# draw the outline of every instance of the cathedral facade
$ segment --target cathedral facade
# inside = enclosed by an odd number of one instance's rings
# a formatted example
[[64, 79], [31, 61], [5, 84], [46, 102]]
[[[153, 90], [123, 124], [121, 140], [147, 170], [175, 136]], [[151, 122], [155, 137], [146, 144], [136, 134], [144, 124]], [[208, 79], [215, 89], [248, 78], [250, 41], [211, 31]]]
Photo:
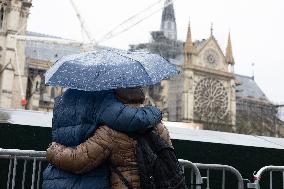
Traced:
[[[26, 31], [29, 11], [32, 5], [31, 0], [0, 0], [0, 107], [2, 108], [23, 109], [45, 111], [52, 111], [55, 97], [63, 93], [63, 88], [55, 88], [44, 85], [44, 74], [53, 64], [56, 60], [64, 56], [81, 52], [81, 44], [72, 44], [72, 45], [56, 43], [56, 40], [61, 40], [61, 38], [53, 36]], [[53, 40], [53, 42], [46, 42], [39, 40], [35, 40], [38, 38], [48, 38]]]
[[[177, 65], [181, 71], [180, 75], [163, 82], [154, 88], [153, 92], [149, 92], [150, 95], [158, 91], [160, 95], [153, 95], [157, 105], [165, 112], [169, 121], [179, 121], [196, 123], [200, 123], [204, 122], [235, 125], [236, 119], [236, 90], [235, 77], [233, 71], [234, 61], [230, 36], [229, 35], [227, 51], [224, 54], [214, 36], [212, 29], [211, 34], [207, 40], [195, 41], [193, 42], [191, 34], [191, 28], [189, 24], [188, 29], [187, 38], [185, 42], [177, 40], [176, 19], [173, 4], [164, 7], [162, 15], [161, 27], [159, 31], [152, 32], [152, 41], [149, 43], [130, 46], [132, 50], [145, 49], [149, 50], [154, 53], [157, 53], [168, 59], [172, 63]], [[161, 97], [157, 99], [155, 96]], [[168, 4], [169, 0], [165, 2]]]
[[[159, 107], [164, 113], [164, 118], [170, 121], [186, 122], [199, 125], [205, 129], [209, 129], [270, 136], [283, 135], [283, 122], [276, 116], [278, 112], [274, 104], [270, 102], [252, 77], [244, 76], [234, 73], [234, 61], [231, 38], [228, 34], [227, 49], [222, 50], [214, 36], [211, 28], [211, 34], [207, 39], [193, 40], [189, 24], [185, 42], [178, 40], [174, 7], [170, 0], [166, 0], [159, 31], [151, 32], [152, 38], [151, 42], [135, 45], [131, 45], [130, 49], [135, 50], [142, 49], [159, 54], [166, 58], [180, 69], [181, 74], [159, 84], [148, 88], [147, 93], [149, 101]], [[46, 37], [55, 41], [62, 38], [26, 31], [27, 21], [31, 4], [31, 0], [0, 0], [0, 107], [5, 108], [52, 111], [54, 103], [54, 98], [63, 92], [63, 88], [54, 88], [44, 85], [44, 74], [56, 60], [64, 56], [81, 52], [82, 50], [81, 44], [73, 44], [47, 43], [40, 41], [25, 39], [41, 37]], [[20, 35], [20, 39], [15, 37]]]
[[183, 86], [182, 91], [182, 115], [183, 121], [190, 122], [199, 122], [235, 125], [236, 109], [235, 80], [233, 71], [234, 60], [232, 55], [230, 38], [229, 37], [227, 51], [225, 56], [212, 33], [208, 39], [200, 42], [192, 42], [190, 25], [188, 28], [188, 33], [184, 48], [184, 61], [182, 65], [183, 74], [182, 77]]
[[25, 34], [29, 12], [31, 6], [31, 2], [27, 0], [1, 0], [0, 3], [0, 107], [10, 108], [12, 107], [17, 108], [21, 108], [21, 101], [25, 101], [25, 94], [27, 83], [27, 75], [25, 72], [25, 42], [17, 42], [14, 38], [10, 37], [16, 34], [22, 35]]
[[191, 28], [189, 24], [185, 42], [177, 40], [177, 35], [175, 14], [173, 4], [164, 7], [162, 15], [161, 26], [160, 31], [151, 32], [152, 40], [150, 43], [139, 44], [130, 46], [132, 50], [146, 49], [151, 52], [159, 54], [165, 57], [172, 63], [177, 65], [181, 69], [181, 74], [161, 83], [161, 84], [150, 88], [149, 94], [156, 103], [164, 112], [164, 114], [168, 121], [186, 122], [199, 125], [205, 129], [262, 135], [275, 136], [283, 136], [283, 123], [277, 115], [277, 108], [265, 95], [252, 77], [245, 76], [234, 73], [234, 67], [235, 63], [233, 55], [233, 49], [230, 34], [228, 34], [227, 47], [223, 52], [213, 34], [213, 29], [211, 26], [211, 34], [207, 39], [197, 40], [193, 40], [191, 33]]

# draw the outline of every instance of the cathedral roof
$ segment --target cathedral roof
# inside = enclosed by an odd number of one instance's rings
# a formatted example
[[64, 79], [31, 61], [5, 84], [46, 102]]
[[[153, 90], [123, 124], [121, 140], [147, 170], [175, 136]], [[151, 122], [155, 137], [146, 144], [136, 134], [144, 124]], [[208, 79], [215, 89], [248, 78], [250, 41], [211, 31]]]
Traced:
[[[163, 9], [162, 18], [162, 22], [167, 21], [175, 21], [175, 14], [173, 5], [172, 3], [170, 4]], [[167, 0], [165, 4], [167, 4], [171, 2], [171, 0]]]
[[63, 39], [63, 38], [56, 36], [46, 34], [40, 33], [29, 31], [27, 31], [26, 34], [27, 36], [40, 37], [45, 37], [59, 39]]
[[260, 88], [252, 77], [245, 76], [236, 74], [235, 76], [237, 85], [236, 88], [236, 95], [237, 97], [247, 99], [261, 101], [267, 103], [271, 103], [269, 100]]
[[[55, 44], [38, 42], [28, 41], [26, 42], [26, 46], [25, 53], [27, 58], [43, 61], [46, 61], [53, 62], [62, 57], [68, 55], [73, 54], [80, 53], [80, 50], [79, 46], [73, 46], [65, 44]], [[38, 37], [45, 37], [57, 39], [63, 39], [63, 38], [32, 32], [27, 32], [28, 37], [29, 36]]]
[[208, 40], [204, 39], [200, 40], [193, 41], [195, 42], [193, 44], [194, 46], [197, 50], [198, 51], [202, 49], [206, 44]]

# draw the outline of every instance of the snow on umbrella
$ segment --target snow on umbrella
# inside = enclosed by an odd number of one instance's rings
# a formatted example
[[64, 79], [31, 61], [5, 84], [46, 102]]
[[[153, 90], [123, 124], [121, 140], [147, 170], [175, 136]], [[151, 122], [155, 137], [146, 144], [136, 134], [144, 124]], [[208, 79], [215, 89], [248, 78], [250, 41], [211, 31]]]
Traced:
[[147, 86], [156, 84], [163, 80], [179, 73], [179, 72], [176, 66], [170, 63], [165, 59], [159, 55], [146, 52], [134, 52], [108, 48], [100, 48], [93, 51], [64, 57], [58, 60], [45, 74], [45, 84], [52, 86], [57, 86], [88, 91], [98, 91], [119, 88], [127, 88], [141, 86]]

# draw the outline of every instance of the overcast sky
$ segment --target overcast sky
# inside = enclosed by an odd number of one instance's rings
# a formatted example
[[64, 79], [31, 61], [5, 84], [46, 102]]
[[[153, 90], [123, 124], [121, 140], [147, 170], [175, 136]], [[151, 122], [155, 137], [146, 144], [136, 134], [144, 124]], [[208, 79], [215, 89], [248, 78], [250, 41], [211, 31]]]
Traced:
[[[284, 102], [284, 54], [283, 50], [284, 38], [284, 0], [175, 0], [174, 4], [176, 16], [178, 35], [178, 39], [185, 40], [189, 18], [191, 22], [193, 39], [195, 40], [209, 37], [211, 21], [214, 26], [214, 35], [223, 50], [226, 48], [227, 38], [230, 29], [231, 33], [234, 57], [236, 62], [235, 68], [235, 72], [239, 74], [252, 76], [252, 63], [255, 63], [254, 70], [256, 81], [270, 100], [277, 103]], [[124, 20], [159, 0], [74, 0], [94, 38], [98, 40], [109, 31]], [[72, 7], [69, 0], [33, 0], [33, 5], [28, 23], [28, 30], [62, 37], [71, 39], [82, 40], [81, 29], [80, 24]], [[161, 11], [155, 14], [124, 33], [101, 43], [104, 45], [127, 49], [129, 44], [134, 44], [142, 42], [148, 42], [150, 38], [149, 32], [160, 29]]]

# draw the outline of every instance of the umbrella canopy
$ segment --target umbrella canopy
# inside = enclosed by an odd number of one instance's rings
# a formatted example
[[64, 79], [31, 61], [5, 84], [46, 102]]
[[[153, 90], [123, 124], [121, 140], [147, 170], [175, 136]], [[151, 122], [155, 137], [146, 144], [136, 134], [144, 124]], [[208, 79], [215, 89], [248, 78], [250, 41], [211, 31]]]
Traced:
[[153, 85], [159, 83], [161, 80], [166, 79], [173, 75], [178, 74], [179, 72], [176, 66], [170, 63], [165, 59], [159, 55], [146, 52], [133, 52], [115, 49], [105, 48], [100, 48], [93, 51], [64, 57], [57, 61], [45, 74], [45, 84], [52, 86], [57, 86], [88, 91], [98, 91], [119, 88], [128, 88], [132, 87]]

